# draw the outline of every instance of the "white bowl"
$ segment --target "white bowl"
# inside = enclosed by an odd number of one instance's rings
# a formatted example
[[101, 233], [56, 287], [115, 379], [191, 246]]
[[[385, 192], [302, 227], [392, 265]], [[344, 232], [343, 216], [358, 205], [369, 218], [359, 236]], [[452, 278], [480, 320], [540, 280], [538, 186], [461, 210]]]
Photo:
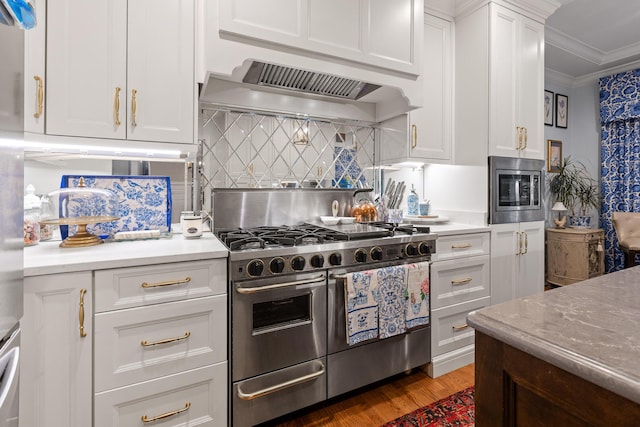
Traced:
[[340, 220], [340, 218], [339, 217], [327, 216], [320, 216], [320, 220], [321, 220], [323, 224], [328, 225], [337, 225]]
[[341, 224], [351, 224], [355, 222], [356, 218], [354, 217], [338, 217]]

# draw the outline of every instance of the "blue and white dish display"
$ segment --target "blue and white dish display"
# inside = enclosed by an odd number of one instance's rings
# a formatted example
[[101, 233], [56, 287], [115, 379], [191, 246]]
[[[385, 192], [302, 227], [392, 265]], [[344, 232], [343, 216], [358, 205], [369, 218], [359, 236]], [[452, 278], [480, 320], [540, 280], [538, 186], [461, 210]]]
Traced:
[[[117, 221], [87, 225], [87, 231], [104, 239], [122, 231], [159, 230], [167, 233], [171, 227], [171, 212], [172, 204], [170, 178], [166, 176], [137, 176], [123, 175], [119, 176], [109, 175], [100, 176], [82, 175], [63, 175], [60, 188], [78, 187], [80, 178], [84, 178], [85, 187], [103, 189], [112, 191], [116, 196], [117, 207], [114, 215], [120, 217]], [[83, 212], [82, 210], [87, 208], [80, 204], [74, 205], [74, 200], [69, 200], [68, 212], [73, 212], [73, 216], [86, 216], [95, 215], [95, 212]], [[60, 226], [62, 240], [67, 237], [68, 231], [66, 226]]]

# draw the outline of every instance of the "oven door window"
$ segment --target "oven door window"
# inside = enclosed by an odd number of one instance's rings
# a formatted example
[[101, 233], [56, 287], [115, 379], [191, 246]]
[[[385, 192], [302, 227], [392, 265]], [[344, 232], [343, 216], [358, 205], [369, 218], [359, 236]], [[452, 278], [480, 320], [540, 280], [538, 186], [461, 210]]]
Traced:
[[276, 300], [254, 303], [252, 307], [253, 321], [253, 333], [254, 335], [273, 331], [299, 325], [302, 323], [309, 323], [312, 319], [312, 293]]
[[529, 174], [510, 174], [504, 173], [499, 175], [498, 179], [499, 181], [499, 194], [498, 207], [515, 207], [532, 206], [532, 194], [533, 188], [531, 188], [532, 176]]

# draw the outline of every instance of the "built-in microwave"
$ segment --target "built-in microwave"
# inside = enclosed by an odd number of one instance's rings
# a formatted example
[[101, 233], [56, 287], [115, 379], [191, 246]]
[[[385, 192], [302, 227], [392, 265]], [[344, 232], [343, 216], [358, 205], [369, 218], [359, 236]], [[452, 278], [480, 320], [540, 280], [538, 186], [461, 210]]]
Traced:
[[544, 199], [544, 187], [543, 183], [545, 161], [539, 160], [493, 156], [489, 156], [489, 224], [509, 223], [544, 220], [545, 212], [543, 207]]

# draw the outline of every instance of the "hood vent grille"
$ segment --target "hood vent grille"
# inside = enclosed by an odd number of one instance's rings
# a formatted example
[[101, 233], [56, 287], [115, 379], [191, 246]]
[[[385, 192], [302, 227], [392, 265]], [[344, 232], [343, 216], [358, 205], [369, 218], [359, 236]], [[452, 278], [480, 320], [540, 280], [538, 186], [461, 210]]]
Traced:
[[244, 83], [248, 83], [313, 94], [345, 99], [355, 100], [379, 88], [381, 86], [324, 73], [314, 72], [255, 61], [251, 65], [243, 80]]

